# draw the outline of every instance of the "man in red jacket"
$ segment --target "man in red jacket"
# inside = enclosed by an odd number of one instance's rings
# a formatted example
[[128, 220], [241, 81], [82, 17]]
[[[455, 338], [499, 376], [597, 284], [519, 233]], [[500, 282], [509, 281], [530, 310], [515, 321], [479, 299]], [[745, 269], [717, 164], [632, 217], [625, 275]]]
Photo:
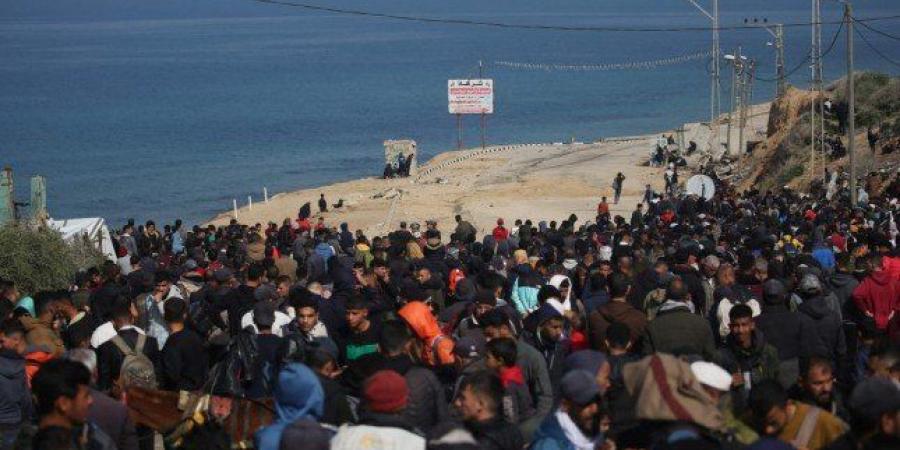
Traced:
[[859, 285], [854, 291], [852, 295], [853, 300], [858, 309], [868, 317], [873, 319], [877, 329], [883, 331], [887, 329], [896, 312], [900, 307], [900, 286], [891, 274], [882, 268], [882, 256], [874, 256], [870, 261], [870, 267], [872, 271]]

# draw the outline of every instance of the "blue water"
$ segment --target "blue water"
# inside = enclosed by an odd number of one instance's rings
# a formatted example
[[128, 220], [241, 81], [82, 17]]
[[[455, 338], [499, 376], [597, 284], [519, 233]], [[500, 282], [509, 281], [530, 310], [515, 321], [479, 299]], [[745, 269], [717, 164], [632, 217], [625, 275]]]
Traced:
[[[5, 0], [0, 15], [0, 163], [14, 166], [19, 200], [27, 200], [27, 178], [35, 173], [48, 177], [50, 213], [56, 218], [100, 216], [117, 226], [127, 218], [198, 222], [231, 207], [231, 198], [261, 200], [264, 185], [270, 194], [381, 173], [383, 139], [412, 138], [418, 142], [422, 160], [456, 146], [455, 119], [446, 112], [446, 79], [477, 75], [477, 60], [486, 61], [485, 76], [496, 79], [496, 113], [488, 119], [488, 143], [582, 140], [655, 131], [709, 118], [707, 60], [649, 70], [586, 72], [517, 71], [490, 65], [493, 60], [583, 64], [650, 60], [708, 50], [709, 32], [657, 33], [583, 33], [515, 30], [412, 23], [326, 14], [243, 1], [147, 2], [90, 0], [64, 2]], [[341, 2], [342, 7], [518, 23], [599, 26], [705, 26], [709, 23], [684, 0], [537, 2], [533, 1], [485, 3], [468, 0], [449, 5], [406, 2]], [[808, 22], [809, 1], [772, 1], [722, 1], [722, 26], [742, 22], [744, 17], [766, 17], [771, 21]], [[773, 54], [763, 30], [722, 31], [723, 51], [742, 44], [745, 53], [760, 59], [759, 75], [772, 77]], [[787, 28], [787, 67], [793, 67], [809, 50], [809, 28]], [[856, 6], [857, 17], [900, 14], [900, 4], [892, 1], [860, 1]], [[858, 41], [856, 68], [898, 73]], [[845, 69], [843, 36], [825, 63], [826, 78], [837, 78]], [[868, 32], [869, 39], [886, 54], [900, 61], [899, 43]], [[468, 145], [478, 145], [478, 119], [466, 118], [464, 136]], [[753, 100], [769, 100], [775, 87], [770, 83], [757, 83]], [[826, 1], [825, 21], [840, 18], [838, 4]], [[791, 80], [805, 86], [809, 71], [800, 69]], [[887, 31], [896, 30], [898, 20], [871, 24]], [[826, 47], [837, 26], [826, 25], [823, 32]], [[729, 80], [726, 71], [721, 85], [726, 99]]]

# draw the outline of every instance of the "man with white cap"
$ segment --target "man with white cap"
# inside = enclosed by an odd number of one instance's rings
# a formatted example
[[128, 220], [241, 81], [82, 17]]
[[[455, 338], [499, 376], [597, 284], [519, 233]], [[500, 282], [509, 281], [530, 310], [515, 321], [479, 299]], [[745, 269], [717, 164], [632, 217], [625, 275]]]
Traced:
[[732, 375], [721, 367], [713, 363], [705, 361], [696, 361], [690, 365], [693, 374], [702, 387], [717, 404], [723, 416], [725, 426], [732, 432], [739, 443], [748, 445], [758, 440], [758, 434], [734, 416], [730, 403], [730, 398], [726, 395], [730, 391], [732, 383]]

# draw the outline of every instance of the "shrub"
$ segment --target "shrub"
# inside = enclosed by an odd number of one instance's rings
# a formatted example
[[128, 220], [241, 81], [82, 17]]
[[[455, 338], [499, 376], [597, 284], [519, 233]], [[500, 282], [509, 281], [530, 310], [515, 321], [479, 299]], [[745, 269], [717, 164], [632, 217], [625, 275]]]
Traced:
[[66, 243], [60, 234], [52, 230], [12, 224], [0, 227], [0, 277], [15, 282], [21, 292], [31, 294], [42, 290], [68, 288], [77, 271], [97, 264], [103, 260], [102, 254], [87, 242]]

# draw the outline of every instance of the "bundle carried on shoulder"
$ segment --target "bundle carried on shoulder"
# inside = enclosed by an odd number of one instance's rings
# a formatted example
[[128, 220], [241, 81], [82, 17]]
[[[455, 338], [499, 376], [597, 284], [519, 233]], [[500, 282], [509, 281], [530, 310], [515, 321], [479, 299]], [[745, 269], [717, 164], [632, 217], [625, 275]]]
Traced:
[[724, 431], [724, 419], [715, 402], [704, 390], [693, 374], [688, 363], [672, 355], [658, 353], [646, 357], [639, 361], [625, 365], [623, 371], [625, 386], [631, 396], [636, 399], [635, 406], [635, 417], [642, 420], [691, 422], [711, 430]]

